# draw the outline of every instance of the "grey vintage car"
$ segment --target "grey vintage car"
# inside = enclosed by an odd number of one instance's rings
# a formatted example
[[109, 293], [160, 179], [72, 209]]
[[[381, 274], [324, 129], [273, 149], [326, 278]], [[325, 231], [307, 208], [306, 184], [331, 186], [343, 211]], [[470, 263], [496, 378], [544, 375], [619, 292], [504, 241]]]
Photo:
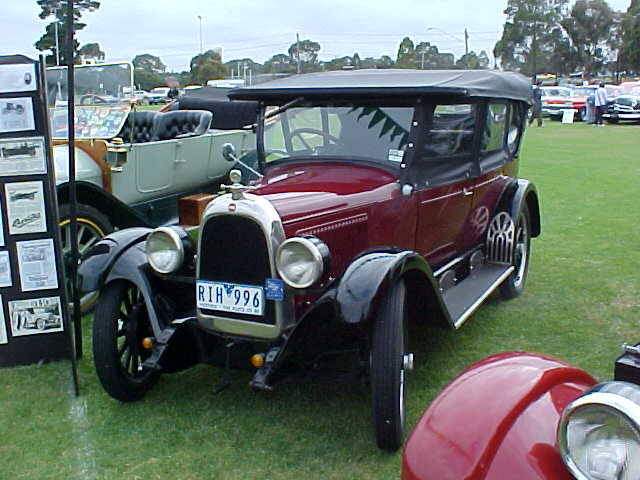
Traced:
[[[100, 238], [114, 229], [135, 226], [159, 226], [177, 222], [177, 200], [187, 195], [205, 191], [215, 191], [221, 179], [226, 178], [231, 166], [223, 157], [221, 151], [223, 144], [230, 143], [240, 152], [255, 150], [255, 135], [252, 130], [241, 128], [255, 122], [257, 105], [253, 102], [230, 102], [225, 89], [205, 88], [189, 93], [161, 111], [137, 110], [128, 97], [133, 84], [132, 66], [128, 63], [109, 64], [78, 66], [75, 76], [75, 102], [76, 173], [78, 193], [79, 251], [83, 253]], [[66, 68], [55, 67], [47, 70], [47, 85], [53, 147], [63, 243], [66, 251], [70, 246], [67, 101], [66, 94]]]

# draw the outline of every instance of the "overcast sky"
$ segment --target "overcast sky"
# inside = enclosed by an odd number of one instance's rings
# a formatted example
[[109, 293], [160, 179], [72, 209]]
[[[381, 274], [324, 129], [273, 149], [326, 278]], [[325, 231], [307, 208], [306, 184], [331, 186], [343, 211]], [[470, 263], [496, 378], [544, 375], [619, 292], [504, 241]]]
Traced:
[[[486, 50], [489, 55], [501, 34], [507, 0], [354, 0], [350, 1], [264, 0], [215, 1], [207, 0], [102, 0], [100, 8], [92, 13], [84, 13], [83, 20], [88, 26], [77, 34], [80, 44], [98, 42], [110, 61], [131, 60], [136, 54], [149, 53], [160, 56], [169, 69], [176, 71], [189, 70], [189, 60], [200, 51], [200, 15], [204, 50], [221, 46], [224, 60], [249, 57], [261, 63], [277, 53], [285, 53], [299, 32], [301, 39], [311, 39], [321, 44], [320, 59], [326, 60], [358, 52], [361, 57], [388, 55], [395, 59], [399, 42], [406, 34], [416, 42], [429, 41], [442, 51], [454, 53], [458, 58], [464, 51], [464, 28], [468, 29], [470, 51]], [[32, 56], [36, 54], [33, 44], [42, 34], [48, 21], [37, 18], [40, 9], [34, 0], [2, 0], [2, 27], [0, 31], [0, 54], [20, 53]], [[608, 0], [613, 9], [625, 11], [631, 0]]]

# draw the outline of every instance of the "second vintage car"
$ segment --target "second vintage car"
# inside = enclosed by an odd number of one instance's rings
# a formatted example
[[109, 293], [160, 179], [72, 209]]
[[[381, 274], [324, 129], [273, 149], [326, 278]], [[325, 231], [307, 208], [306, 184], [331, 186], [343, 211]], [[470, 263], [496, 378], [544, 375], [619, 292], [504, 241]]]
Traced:
[[518, 155], [531, 93], [526, 77], [516, 74], [481, 71], [360, 70], [302, 75], [233, 91], [231, 98], [260, 102], [256, 154], [237, 159], [230, 144], [223, 150], [227, 159], [241, 168], [233, 172], [225, 194], [213, 197], [196, 221], [197, 226], [125, 229], [108, 236], [90, 251], [79, 268], [84, 291], [102, 291], [94, 319], [94, 356], [97, 373], [107, 393], [125, 402], [141, 398], [163, 372], [173, 372], [200, 362], [220, 363], [228, 368], [253, 365], [256, 369], [250, 387], [267, 391], [285, 379], [320, 378], [363, 380], [371, 384], [374, 431], [378, 447], [389, 451], [399, 449], [404, 437], [406, 376], [415, 361], [407, 346], [409, 323], [458, 329], [496, 289], [505, 300], [518, 296], [524, 290], [530, 258], [530, 239], [540, 234], [539, 200], [533, 183], [518, 177]]

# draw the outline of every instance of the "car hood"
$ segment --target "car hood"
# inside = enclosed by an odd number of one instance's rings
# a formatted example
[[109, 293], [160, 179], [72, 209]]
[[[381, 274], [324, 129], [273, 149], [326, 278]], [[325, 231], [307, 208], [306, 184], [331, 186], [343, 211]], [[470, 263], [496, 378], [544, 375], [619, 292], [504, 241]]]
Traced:
[[344, 162], [320, 161], [308, 161], [304, 162], [289, 162], [269, 168], [266, 175], [256, 186], [254, 193], [267, 198], [275, 207], [285, 225], [317, 216], [349, 210], [386, 199], [398, 191], [397, 176], [385, 169], [373, 166]]

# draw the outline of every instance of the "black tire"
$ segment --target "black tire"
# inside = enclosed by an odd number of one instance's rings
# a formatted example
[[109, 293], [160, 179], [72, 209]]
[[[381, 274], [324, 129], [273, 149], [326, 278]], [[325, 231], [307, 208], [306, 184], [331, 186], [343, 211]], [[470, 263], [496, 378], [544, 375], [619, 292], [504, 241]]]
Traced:
[[143, 368], [142, 363], [150, 355], [150, 351], [142, 348], [141, 343], [144, 338], [153, 335], [143, 296], [135, 285], [126, 281], [110, 282], [102, 291], [94, 314], [93, 331], [93, 351], [95, 368], [100, 382], [110, 396], [123, 402], [140, 400], [157, 381], [159, 376], [158, 371]]
[[379, 448], [388, 451], [395, 451], [400, 448], [404, 440], [405, 420], [405, 381], [404, 356], [407, 348], [406, 311], [406, 288], [403, 281], [399, 281], [390, 290], [381, 303], [378, 313], [374, 322], [370, 357], [371, 369], [371, 380], [373, 411], [373, 419], [376, 441]]
[[531, 237], [530, 213], [526, 204], [521, 209], [516, 223], [513, 262], [515, 269], [511, 275], [500, 285], [500, 294], [504, 300], [510, 300], [520, 295], [524, 289], [528, 272], [531, 249], [530, 247]]
[[38, 318], [36, 321], [36, 328], [41, 331], [45, 330], [46, 324], [45, 320], [42, 318]]
[[[89, 248], [103, 237], [113, 231], [113, 227], [109, 219], [102, 213], [93, 207], [78, 203], [77, 210], [78, 233], [80, 254], [85, 253]], [[70, 204], [64, 204], [60, 206], [60, 226], [63, 251], [63, 255], [65, 259], [65, 268], [67, 269], [66, 282], [67, 297], [70, 303], [72, 301], [70, 281], [70, 276], [68, 273], [68, 262], [71, 246], [70, 223]], [[91, 292], [81, 296], [81, 311], [83, 314], [91, 311], [94, 306], [98, 296], [97, 292]]]

